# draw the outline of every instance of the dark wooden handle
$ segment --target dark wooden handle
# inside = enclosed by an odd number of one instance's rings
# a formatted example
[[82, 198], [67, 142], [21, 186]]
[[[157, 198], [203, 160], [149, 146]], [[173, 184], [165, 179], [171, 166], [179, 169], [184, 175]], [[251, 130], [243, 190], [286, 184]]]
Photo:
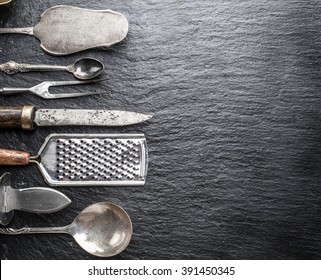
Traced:
[[29, 163], [30, 154], [26, 152], [19, 151], [13, 150], [0, 149], [0, 165], [28, 165]]
[[34, 128], [34, 123], [35, 111], [36, 111], [35, 107], [31, 106], [25, 106], [21, 107], [0, 107], [0, 128], [20, 128], [26, 130], [33, 130]]

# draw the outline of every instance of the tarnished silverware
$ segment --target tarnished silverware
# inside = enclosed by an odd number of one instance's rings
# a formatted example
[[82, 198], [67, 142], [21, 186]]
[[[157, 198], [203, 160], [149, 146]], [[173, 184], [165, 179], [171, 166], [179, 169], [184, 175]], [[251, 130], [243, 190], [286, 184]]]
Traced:
[[12, 219], [14, 215], [14, 210], [19, 210], [36, 213], [50, 213], [58, 211], [70, 204], [70, 199], [59, 191], [49, 188], [44, 188], [38, 187], [18, 189], [13, 189], [12, 186], [11, 176], [10, 173], [6, 173], [1, 176], [0, 181], [0, 224], [5, 225], [9, 224]]
[[110, 257], [120, 253], [129, 245], [132, 235], [132, 223], [127, 213], [120, 207], [112, 203], [106, 202], [102, 202], [93, 204], [84, 209], [74, 220], [70, 225], [59, 227], [29, 228], [14, 229], [10, 228], [0, 228], [0, 234], [14, 235], [40, 233], [63, 233], [71, 235], [75, 240], [84, 250], [93, 255], [101, 257]]
[[0, 165], [27, 165], [34, 162], [38, 167], [47, 183], [52, 186], [141, 186], [145, 183], [147, 172], [148, 157], [146, 140], [143, 134], [51, 134], [46, 139], [36, 156], [30, 156], [28, 152], [0, 149]]
[[11, 107], [0, 107], [0, 128], [19, 128], [25, 130], [33, 130], [37, 126], [104, 126], [109, 127], [130, 125], [140, 123], [149, 120], [153, 116], [134, 112], [116, 110], [70, 109], [38, 109], [33, 106]]
[[84, 96], [96, 94], [101, 94], [98, 92], [88, 92], [66, 93], [60, 93], [52, 94], [49, 92], [49, 88], [55, 86], [80, 85], [78, 84], [81, 84], [92, 83], [101, 81], [106, 79], [95, 79], [97, 80], [79, 81], [49, 81], [43, 82], [35, 86], [28, 88], [10, 88], [6, 87], [0, 88], [0, 95], [4, 96], [22, 93], [30, 93], [38, 96], [45, 99], [54, 99], [67, 98]]
[[126, 36], [128, 32], [128, 22], [125, 16], [119, 13], [109, 10], [93, 10], [64, 5], [59, 5], [46, 10], [41, 16], [40, 22], [34, 27], [22, 28], [0, 28], [0, 34], [11, 33], [17, 33], [33, 35], [41, 41], [41, 48], [50, 54], [55, 55], [66, 55], [92, 48], [101, 47], [108, 47], [123, 40]]
[[96, 77], [102, 73], [104, 69], [103, 63], [96, 59], [92, 58], [81, 58], [74, 63], [70, 65], [66, 66], [48, 65], [40, 65], [42, 64], [37, 65], [29, 64], [17, 63], [13, 61], [9, 61], [5, 63], [0, 65], [0, 70], [8, 74], [15, 74], [20, 72], [43, 71], [66, 71], [74, 75], [77, 79], [84, 80], [88, 80]]

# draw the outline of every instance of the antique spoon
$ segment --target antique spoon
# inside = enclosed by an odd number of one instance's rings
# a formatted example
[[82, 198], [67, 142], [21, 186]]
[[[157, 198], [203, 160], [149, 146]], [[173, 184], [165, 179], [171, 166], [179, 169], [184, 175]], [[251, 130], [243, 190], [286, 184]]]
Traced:
[[0, 234], [15, 235], [37, 233], [65, 233], [73, 236], [77, 243], [90, 254], [101, 257], [110, 257], [120, 253], [127, 247], [131, 239], [132, 233], [132, 223], [127, 213], [120, 207], [112, 203], [106, 202], [100, 202], [91, 205], [84, 209], [74, 220], [70, 225], [59, 227], [29, 228], [14, 229], [10, 228], [0, 228]]
[[71, 73], [78, 79], [82, 80], [86, 80], [91, 79], [96, 77], [102, 73], [104, 69], [103, 63], [96, 59], [92, 58], [81, 58], [73, 64], [67, 66], [45, 65], [39, 65], [23, 64], [17, 63], [13, 61], [9, 61], [5, 63], [0, 65], [0, 70], [8, 74], [15, 74], [20, 72], [39, 71], [67, 71]]

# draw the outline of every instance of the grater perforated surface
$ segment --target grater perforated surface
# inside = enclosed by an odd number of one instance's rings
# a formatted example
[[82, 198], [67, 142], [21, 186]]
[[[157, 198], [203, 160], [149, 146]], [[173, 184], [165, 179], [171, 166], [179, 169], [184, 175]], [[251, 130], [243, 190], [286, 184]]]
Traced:
[[51, 134], [47, 138], [40, 150], [37, 157], [41, 159], [32, 161], [37, 164], [45, 179], [48, 184], [54, 186], [93, 186], [97, 185], [104, 186], [131, 186], [144, 185], [147, 174], [147, 168], [148, 160], [146, 139], [143, 134]]
[[57, 162], [56, 179], [60, 181], [84, 181], [109, 180], [113, 181], [132, 180], [137, 180], [140, 176], [140, 154], [139, 143], [130, 140], [116, 139], [117, 140], [109, 139], [57, 139]]

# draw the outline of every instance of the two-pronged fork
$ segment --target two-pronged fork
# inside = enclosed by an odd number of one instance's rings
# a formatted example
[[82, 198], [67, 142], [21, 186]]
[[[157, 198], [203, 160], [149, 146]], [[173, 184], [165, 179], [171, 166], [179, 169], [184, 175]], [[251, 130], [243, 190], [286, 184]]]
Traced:
[[51, 99], [66, 98], [84, 96], [88, 95], [99, 94], [98, 92], [87, 92], [81, 93], [83, 92], [73, 93], [62, 93], [52, 94], [49, 92], [49, 88], [53, 86], [60, 86], [73, 85], [84, 84], [101, 81], [106, 79], [94, 79], [96, 80], [80, 81], [51, 81], [43, 82], [37, 85], [30, 88], [5, 88], [7, 87], [0, 88], [0, 95], [9, 95], [21, 93], [31, 93], [45, 99]]

